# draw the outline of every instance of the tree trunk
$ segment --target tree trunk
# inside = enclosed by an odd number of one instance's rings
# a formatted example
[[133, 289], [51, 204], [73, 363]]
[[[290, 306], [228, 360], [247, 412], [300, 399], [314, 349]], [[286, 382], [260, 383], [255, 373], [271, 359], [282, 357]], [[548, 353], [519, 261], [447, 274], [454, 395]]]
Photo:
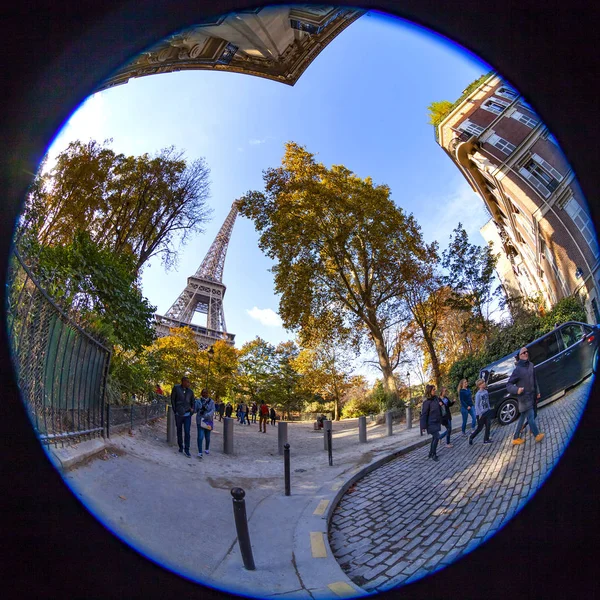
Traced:
[[379, 362], [383, 377], [383, 385], [389, 403], [390, 398], [395, 404], [397, 404], [399, 397], [395, 379], [393, 375], [393, 370], [391, 366], [389, 357], [381, 331], [377, 330], [371, 332], [375, 345]]
[[440, 390], [441, 382], [441, 378], [439, 361], [432, 337], [424, 331], [423, 332], [424, 339], [431, 362], [432, 369], [433, 373], [433, 377], [438, 391]]

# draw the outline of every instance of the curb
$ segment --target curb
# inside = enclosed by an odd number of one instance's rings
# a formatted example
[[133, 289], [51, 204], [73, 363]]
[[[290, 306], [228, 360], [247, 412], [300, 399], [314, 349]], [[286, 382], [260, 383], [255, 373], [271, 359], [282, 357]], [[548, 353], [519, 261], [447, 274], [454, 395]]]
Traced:
[[106, 439], [100, 438], [96, 438], [78, 444], [75, 446], [69, 446], [61, 448], [53, 448], [51, 447], [45, 448], [47, 456], [55, 468], [61, 472], [65, 472], [73, 468], [79, 464], [101, 452], [107, 447]]

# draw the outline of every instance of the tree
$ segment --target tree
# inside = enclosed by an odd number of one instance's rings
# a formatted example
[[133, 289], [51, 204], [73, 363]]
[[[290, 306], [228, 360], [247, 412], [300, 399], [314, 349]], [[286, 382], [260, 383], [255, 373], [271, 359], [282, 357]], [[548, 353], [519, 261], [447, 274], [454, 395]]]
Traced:
[[346, 349], [330, 340], [322, 340], [309, 347], [302, 348], [295, 362], [295, 367], [303, 377], [303, 385], [308, 392], [322, 397], [334, 403], [334, 420], [338, 421], [341, 417], [341, 405], [343, 397], [350, 386], [350, 374], [351, 366]]
[[207, 387], [209, 392], [215, 400], [228, 396], [233, 389], [238, 366], [238, 351], [223, 340], [217, 340], [212, 347], [214, 354], [209, 366], [208, 355], [208, 351], [201, 351], [201, 360], [206, 369], [207, 377], [202, 383], [202, 387]]
[[340, 327], [345, 327], [353, 331], [357, 343], [368, 334], [375, 346], [386, 389], [390, 394], [397, 396], [393, 374], [394, 367], [386, 345], [385, 333], [395, 322], [398, 292], [408, 275], [405, 267], [408, 257], [421, 250], [422, 238], [416, 221], [394, 205], [387, 185], [374, 185], [370, 178], [361, 179], [344, 166], [334, 166], [330, 169], [315, 161], [314, 156], [297, 144], [287, 143], [281, 167], [264, 172], [265, 192], [249, 191], [240, 201], [240, 213], [253, 220], [260, 237], [259, 246], [275, 263], [273, 269], [276, 293], [281, 294], [279, 313], [288, 329], [302, 329], [332, 315]]
[[492, 287], [497, 256], [493, 254], [491, 243], [484, 247], [470, 244], [467, 233], [460, 222], [453, 232], [449, 246], [443, 253], [442, 266], [449, 271], [445, 281], [452, 291], [452, 295], [448, 300], [448, 304], [453, 308], [467, 312], [471, 314], [471, 326], [479, 328], [487, 335], [488, 329], [488, 309], [493, 293]]
[[190, 380], [192, 387], [196, 389], [204, 387], [206, 372], [206, 361], [198, 347], [193, 331], [188, 327], [171, 328], [168, 336], [158, 338], [148, 350], [148, 359], [153, 368], [156, 380], [162, 384], [163, 389], [168, 390], [175, 384], [179, 383], [182, 376], [187, 376]]
[[342, 414], [342, 418], [351, 418], [378, 413], [380, 409], [378, 399], [374, 397], [369, 388], [369, 384], [363, 376], [353, 376], [350, 380], [348, 389], [347, 389], [343, 399]]
[[244, 344], [239, 352], [239, 358], [238, 369], [235, 382], [235, 392], [244, 396], [248, 401], [260, 403], [263, 399], [268, 403], [275, 373], [277, 369], [275, 351], [274, 347], [260, 337], [256, 337], [255, 339]]
[[68, 244], [63, 246], [43, 246], [32, 240], [28, 248], [29, 256], [35, 256], [34, 270], [41, 285], [55, 301], [64, 307], [82, 323], [109, 343], [118, 345], [124, 350], [139, 350], [154, 340], [153, 317], [155, 309], [142, 295], [136, 283], [134, 259], [130, 256], [115, 254], [93, 242], [86, 232], [78, 232]]
[[439, 125], [441, 122], [447, 115], [453, 107], [453, 103], [446, 100], [437, 102], [433, 102], [427, 107], [429, 112], [429, 119], [428, 123], [435, 126]]
[[20, 227], [20, 234], [31, 229], [40, 244], [51, 246], [69, 244], [80, 230], [87, 232], [91, 239], [102, 248], [118, 254], [129, 253], [135, 257], [136, 276], [151, 257], [160, 255], [165, 266], [169, 267], [177, 260], [176, 242], [183, 244], [195, 233], [200, 232], [209, 215], [206, 202], [209, 196], [209, 170], [202, 158], [187, 164], [182, 153], [173, 147], [163, 149], [153, 156], [146, 154], [137, 157], [117, 154], [104, 143], [73, 141], [57, 158], [56, 166], [49, 172], [39, 172], [28, 194]]
[[276, 369], [273, 375], [270, 396], [270, 403], [277, 406], [282, 410], [287, 412], [288, 420], [292, 411], [301, 411], [307, 398], [301, 386], [302, 381], [302, 377], [295, 367], [295, 362], [299, 354], [299, 349], [296, 343], [292, 341], [279, 343], [275, 349], [274, 356], [276, 365]]

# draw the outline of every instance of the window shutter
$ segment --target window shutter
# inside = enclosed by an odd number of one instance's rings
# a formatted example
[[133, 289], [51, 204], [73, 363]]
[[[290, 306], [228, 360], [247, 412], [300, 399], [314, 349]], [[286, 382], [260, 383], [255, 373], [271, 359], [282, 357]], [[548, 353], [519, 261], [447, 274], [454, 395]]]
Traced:
[[531, 158], [539, 164], [559, 182], [563, 179], [563, 176], [553, 167], [546, 161], [541, 157], [535, 153], [533, 153]]

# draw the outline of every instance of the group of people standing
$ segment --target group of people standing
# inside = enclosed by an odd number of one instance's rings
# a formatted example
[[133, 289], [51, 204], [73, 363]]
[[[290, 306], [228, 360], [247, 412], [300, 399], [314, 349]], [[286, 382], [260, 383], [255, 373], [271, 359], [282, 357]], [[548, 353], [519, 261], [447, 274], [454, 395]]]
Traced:
[[[210, 435], [214, 425], [215, 413], [221, 422], [224, 415], [231, 419], [233, 412], [232, 403], [221, 401], [217, 403], [209, 397], [207, 389], [202, 389], [200, 398], [195, 398], [188, 377], [183, 377], [180, 384], [174, 386], [171, 395], [171, 403], [175, 417], [177, 432], [177, 440], [180, 452], [190, 457], [191, 429], [192, 416], [196, 413], [198, 454], [199, 459], [203, 457], [202, 450], [205, 446], [205, 454], [210, 454]], [[236, 408], [236, 418], [242, 424], [250, 424], [250, 414], [254, 423], [256, 423], [256, 417], [259, 416], [259, 432], [266, 433], [266, 427], [269, 420], [274, 427], [277, 419], [276, 411], [273, 407], [269, 408], [263, 399], [259, 405], [254, 401], [250, 407], [246, 402], [239, 403]]]
[[[537, 443], [544, 438], [544, 434], [539, 432], [536, 421], [537, 413], [537, 400], [541, 397], [533, 363], [529, 361], [528, 348], [522, 347], [515, 357], [515, 367], [506, 385], [507, 392], [517, 397], [520, 416], [512, 441], [513, 446], [525, 443], [526, 421]], [[477, 390], [474, 401], [466, 379], [461, 379], [457, 389], [462, 419], [462, 435], [466, 437], [466, 426], [471, 416], [471, 432], [468, 439], [470, 446], [481, 431], [484, 430], [484, 444], [492, 443], [490, 435], [491, 421], [495, 415], [491, 406], [485, 380], [479, 378], [475, 383]], [[439, 441], [446, 438], [446, 447], [452, 447], [450, 440], [452, 426], [452, 420], [450, 409], [454, 402], [447, 397], [447, 388], [442, 388], [438, 397], [435, 385], [427, 385], [421, 412], [420, 427], [432, 436], [429, 457], [437, 462], [437, 449]], [[441, 432], [442, 424], [447, 431]]]
[[274, 407], [269, 408], [264, 400], [262, 400], [259, 406], [255, 401], [250, 405], [245, 402], [238, 403], [236, 410], [236, 418], [242, 425], [245, 424], [256, 423], [258, 414], [259, 432], [266, 432], [266, 425], [270, 419], [271, 425], [275, 426], [277, 417]]

